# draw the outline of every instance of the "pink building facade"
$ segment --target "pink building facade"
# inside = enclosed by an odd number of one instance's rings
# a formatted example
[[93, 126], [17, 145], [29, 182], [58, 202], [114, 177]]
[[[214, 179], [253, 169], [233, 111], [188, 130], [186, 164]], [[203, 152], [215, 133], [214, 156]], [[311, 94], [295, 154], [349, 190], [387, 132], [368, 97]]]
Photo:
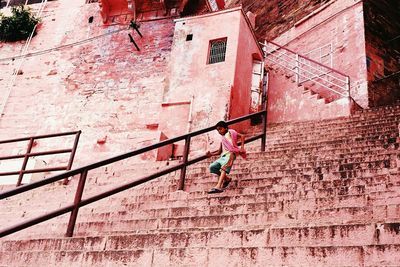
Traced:
[[[258, 43], [249, 20], [240, 7], [203, 15], [178, 19], [175, 22], [174, 36], [171, 53], [170, 68], [170, 73], [167, 85], [163, 95], [162, 110], [160, 114], [160, 131], [169, 138], [191, 131], [200, 129], [214, 124], [220, 120], [232, 119], [249, 114], [252, 110], [252, 80], [253, 64], [262, 60], [262, 51]], [[208, 140], [202, 140], [203, 145], [216, 142], [214, 135], [210, 135]], [[236, 125], [237, 130], [244, 130], [247, 124]], [[261, 103], [261, 94], [258, 94], [255, 102]], [[260, 83], [257, 83], [257, 91], [261, 90]]]

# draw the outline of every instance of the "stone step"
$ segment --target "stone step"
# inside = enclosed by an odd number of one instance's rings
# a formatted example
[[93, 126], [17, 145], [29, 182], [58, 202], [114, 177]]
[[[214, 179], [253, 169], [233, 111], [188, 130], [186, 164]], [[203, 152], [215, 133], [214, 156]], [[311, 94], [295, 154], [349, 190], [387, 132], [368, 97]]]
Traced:
[[294, 128], [298, 129], [305, 128], [311, 129], [317, 127], [317, 128], [326, 127], [334, 127], [340, 125], [368, 124], [368, 122], [375, 122], [380, 121], [384, 122], [386, 120], [394, 119], [394, 120], [398, 119], [398, 115], [400, 114], [400, 106], [395, 106], [397, 107], [391, 109], [385, 110], [380, 110], [374, 109], [358, 111], [355, 114], [348, 117], [343, 117], [339, 118], [322, 120], [318, 121], [304, 121], [287, 123], [271, 124], [269, 126], [270, 129], [283, 129]]
[[[100, 229], [103, 231], [108, 228], [117, 229], [128, 228], [133, 226], [138, 227], [147, 227], [151, 226], [157, 229], [161, 227], [171, 226], [171, 222], [166, 223], [165, 220], [172, 220], [171, 213], [167, 213], [168, 217], [160, 218], [160, 214], [153, 213], [153, 216], [158, 216], [153, 218], [149, 214], [154, 211], [149, 210], [142, 214], [135, 212], [133, 216], [136, 220], [127, 220], [127, 216], [121, 216], [125, 220], [119, 221], [109, 221], [108, 224], [104, 225], [104, 219], [98, 222], [89, 221], [88, 225], [81, 220], [79, 229], [83, 229], [80, 234], [87, 234], [90, 230], [91, 226], [95, 225], [95, 231]], [[206, 196], [209, 202], [205, 201], [202, 205], [206, 204], [205, 208], [198, 207], [197, 209], [190, 211], [196, 215], [195, 218], [191, 217], [177, 218], [172, 223], [174, 226], [181, 225], [183, 219], [191, 221], [194, 219], [203, 218], [205, 214], [209, 214], [214, 217], [215, 218], [221, 218], [215, 214], [213, 216], [213, 212], [210, 208], [210, 205], [217, 204], [221, 205], [225, 209], [220, 210], [224, 215], [225, 220], [230, 221], [233, 219], [229, 216], [235, 216], [235, 213], [231, 214], [226, 212], [230, 210], [236, 210], [231, 206], [226, 206], [227, 202], [225, 201], [221, 202], [221, 199], [230, 199], [231, 203], [243, 202], [244, 198], [222, 196], [222, 198], [217, 196]], [[299, 218], [303, 218], [312, 215], [312, 211], [296, 214], [283, 209], [279, 210], [279, 207], [273, 207], [269, 209], [260, 210], [256, 209], [251, 209], [252, 206], [247, 206], [245, 210], [238, 214], [241, 216], [255, 216], [262, 215], [274, 221], [278, 219], [277, 215], [284, 213], [289, 216], [291, 220]], [[260, 201], [259, 204], [263, 203], [266, 199], [271, 199], [283, 201], [290, 201], [294, 202], [295, 199], [291, 196], [294, 192], [284, 192], [284, 198], [279, 194], [274, 194], [262, 195], [258, 195], [250, 194], [248, 198], [253, 202], [257, 200]], [[375, 207], [372, 209], [358, 209], [358, 214], [370, 214], [374, 215], [375, 210], [380, 212], [389, 208], [387, 207], [377, 207], [371, 203], [371, 198], [369, 198], [369, 206]], [[334, 214], [344, 214], [349, 215], [346, 213], [354, 211], [353, 209], [347, 210], [343, 213], [341, 208], [337, 208], [321, 214], [319, 211], [312, 216], [314, 218], [318, 215], [323, 215], [328, 218]], [[52, 229], [52, 233], [62, 233], [66, 227], [66, 222], [62, 226], [57, 222], [53, 222], [50, 227], [45, 227], [48, 229]], [[143, 199], [143, 203], [153, 203], [158, 201], [162, 207], [169, 206], [167, 202], [157, 197], [154, 199]], [[192, 199], [189, 201], [182, 198], [182, 201], [172, 200], [170, 203], [174, 205], [183, 205], [194, 204]], [[395, 216], [399, 217], [398, 206], [392, 206], [389, 209], [391, 209], [391, 214]], [[86, 217], [90, 220], [95, 217], [90, 215]], [[233, 196], [238, 196], [238, 192], [234, 193], [231, 192]], [[125, 202], [130, 203], [136, 203], [127, 199]], [[139, 205], [139, 208], [144, 208], [146, 205]], [[335, 197], [335, 194], [328, 194], [328, 196]], [[119, 220], [122, 219], [117, 215], [115, 219]], [[397, 197], [399, 195], [399, 191], [393, 196]], [[363, 197], [366, 195], [354, 195], [354, 197], [360, 196]], [[388, 195], [389, 194], [384, 194], [386, 200]], [[310, 200], [316, 200], [313, 196]], [[397, 198], [397, 203], [398, 205], [400, 200]], [[253, 213], [255, 212], [260, 212], [263, 214]], [[320, 197], [325, 197], [324, 195], [320, 195]], [[125, 210], [131, 210], [129, 207]], [[106, 218], [100, 217], [101, 220]], [[302, 202], [305, 198], [301, 198]], [[145, 216], [137, 216], [141, 214]], [[241, 207], [236, 205], [236, 208]], [[263, 216], [263, 221], [266, 221]], [[200, 226], [205, 227], [205, 224]], [[350, 194], [345, 197], [351, 196]], [[344, 207], [347, 209], [350, 207]], [[182, 213], [182, 207], [180, 211]], [[246, 223], [250, 223], [247, 220]], [[197, 228], [200, 225], [196, 225]], [[212, 201], [214, 198], [215, 202]], [[207, 208], [209, 208], [207, 213]], [[211, 216], [206, 216], [207, 218]], [[234, 198], [234, 201], [231, 200]], [[121, 215], [128, 214], [126, 213]], [[190, 226], [194, 227], [195, 225]]]
[[[340, 225], [314, 225], [291, 227], [285, 227], [267, 226], [258, 228], [230, 229], [210, 228], [203, 230], [199, 229], [192, 232], [176, 231], [153, 231], [123, 235], [97, 236], [89, 236], [95, 245], [87, 244], [87, 250], [93, 249], [97, 249], [99, 243], [104, 244], [104, 248], [108, 250], [122, 249], [126, 250], [139, 249], [148, 249], [198, 247], [229, 247], [254, 246], [262, 246], [264, 245], [278, 247], [283, 246], [338, 246], [345, 244], [348, 246], [361, 246], [372, 243], [383, 245], [395, 245], [400, 234], [400, 222], [387, 223], [348, 224]], [[6, 241], [1, 244], [0, 251], [41, 251], [45, 250], [50, 251], [67, 250], [80, 246], [84, 248], [88, 238], [83, 237], [74, 237], [72, 238], [66, 238], [34, 239], [30, 242], [22, 240], [12, 240]], [[229, 241], [228, 245], [225, 241]]]
[[[367, 194], [379, 190], [388, 190], [382, 186], [387, 185], [393, 186], [400, 185], [398, 171], [390, 171], [380, 167], [386, 161], [377, 161], [367, 169], [350, 169], [348, 170], [344, 167], [342, 171], [338, 168], [328, 172], [323, 168], [319, 171], [314, 168], [292, 168], [275, 170], [263, 168], [256, 170], [256, 167], [252, 170], [237, 172], [232, 173], [233, 182], [229, 188], [230, 192], [233, 188], [235, 193], [242, 193], [251, 190], [256, 193], [275, 193], [293, 190], [307, 193], [316, 190], [330, 190], [335, 189], [333, 193], [344, 194], [351, 192], [363, 193]], [[66, 203], [71, 203], [75, 193], [75, 188], [70, 187], [68, 191], [60, 192], [63, 194], [57, 194], [55, 188], [51, 188], [38, 192], [33, 191], [29, 197], [23, 196], [25, 202], [21, 202], [21, 197], [12, 197], [5, 200], [6, 205], [0, 210], [3, 212], [10, 212], [18, 208], [17, 214], [21, 216], [26, 213], [28, 207], [33, 213], [36, 208], [42, 210], [59, 208]], [[175, 191], [179, 180], [175, 177], [162, 177], [148, 185], [143, 185], [124, 193], [120, 193], [121, 196], [129, 194], [131, 197], [146, 198], [159, 198], [159, 195], [165, 195]], [[186, 180], [186, 191], [192, 194], [197, 192], [201, 194], [210, 188], [215, 185], [216, 178], [208, 174], [204, 175], [200, 172], [189, 175]], [[115, 187], [116, 183], [105, 186], [99, 186], [94, 189], [95, 192], [100, 192]], [[47, 202], [40, 201], [44, 193], [48, 194], [50, 197]], [[91, 195], [89, 192], [85, 192], [84, 198]], [[22, 203], [25, 209], [20, 208]]]
[[318, 132], [306, 133], [303, 132], [299, 133], [283, 133], [279, 135], [275, 134], [273, 135], [268, 132], [267, 131], [266, 144], [277, 144], [294, 142], [298, 142], [300, 143], [305, 142], [316, 141], [316, 140], [320, 141], [355, 140], [363, 138], [373, 137], [378, 135], [380, 138], [398, 137], [398, 129], [396, 124], [391, 127], [386, 127], [383, 129], [371, 129], [360, 131], [361, 130], [351, 132], [346, 130], [339, 129], [332, 130], [327, 133]]
[[345, 118], [346, 122], [341, 121], [341, 119], [333, 119], [325, 121], [288, 122], [284, 123], [271, 125], [267, 125], [267, 131], [270, 135], [293, 134], [306, 134], [313, 133], [317, 134], [330, 133], [332, 130], [332, 133], [337, 133], [341, 131], [346, 131], [351, 133], [355, 133], [358, 131], [367, 131], [375, 129], [379, 129], [379, 125], [385, 128], [389, 127], [390, 128], [396, 126], [400, 120], [399, 116], [400, 111], [399, 114], [395, 114], [382, 117], [382, 115], [377, 115], [376, 117], [372, 118], [356, 120], [349, 120], [346, 116]]
[[42, 252], [31, 251], [21, 252], [17, 257], [11, 252], [1, 252], [1, 264], [9, 266], [19, 266], [29, 264], [36, 264], [40, 266], [46, 266], [49, 262], [54, 263], [58, 266], [106, 266], [147, 266], [151, 267], [162, 266], [185, 266], [189, 267], [206, 266], [272, 266], [373, 266], [396, 266], [400, 260], [400, 245], [337, 246], [283, 246], [275, 247], [263, 245], [257, 246], [247, 246], [243, 245], [239, 247], [204, 247], [148, 249], [101, 249], [88, 251], [76, 249], [52, 252]]

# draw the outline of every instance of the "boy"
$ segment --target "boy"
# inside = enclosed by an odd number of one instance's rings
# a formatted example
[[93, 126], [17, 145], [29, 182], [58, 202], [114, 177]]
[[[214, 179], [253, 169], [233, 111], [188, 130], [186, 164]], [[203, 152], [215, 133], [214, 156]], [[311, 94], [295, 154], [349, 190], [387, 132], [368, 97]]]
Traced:
[[[238, 133], [234, 129], [229, 129], [227, 124], [223, 121], [219, 121], [215, 126], [218, 132], [222, 137], [221, 143], [219, 149], [213, 152], [208, 151], [207, 156], [209, 157], [222, 154], [220, 158], [213, 162], [210, 166], [210, 172], [218, 175], [219, 177], [217, 185], [208, 192], [209, 194], [216, 193], [221, 193], [229, 184], [231, 180], [226, 174], [229, 174], [236, 156], [239, 154], [243, 157], [245, 157], [246, 153], [244, 149], [244, 144], [245, 136]], [[241, 139], [241, 148], [239, 149], [237, 145], [237, 139], [239, 136]]]

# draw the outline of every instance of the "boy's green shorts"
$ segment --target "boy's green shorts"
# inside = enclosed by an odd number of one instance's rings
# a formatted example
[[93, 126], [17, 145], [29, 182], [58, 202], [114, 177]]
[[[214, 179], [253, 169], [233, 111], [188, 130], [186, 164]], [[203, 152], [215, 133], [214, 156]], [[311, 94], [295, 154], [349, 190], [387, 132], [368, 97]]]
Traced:
[[[227, 174], [229, 174], [231, 170], [232, 166], [228, 167], [223, 167], [229, 162], [231, 154], [231, 153], [227, 152], [229, 153], [224, 153], [221, 157], [212, 163], [210, 164], [209, 169], [210, 167], [210, 172], [215, 174], [220, 175], [221, 173], [221, 168], [223, 168]], [[233, 160], [235, 159], [235, 155], [233, 154], [231, 155], [234, 157]]]

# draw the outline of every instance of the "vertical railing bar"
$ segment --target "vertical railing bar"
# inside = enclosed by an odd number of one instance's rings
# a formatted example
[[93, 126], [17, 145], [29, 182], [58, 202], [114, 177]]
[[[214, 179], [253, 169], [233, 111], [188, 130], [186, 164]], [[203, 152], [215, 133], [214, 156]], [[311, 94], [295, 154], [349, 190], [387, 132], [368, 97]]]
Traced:
[[[78, 144], [81, 132], [82, 131], [78, 131], [75, 135], [75, 139], [74, 142], [70, 156], [70, 158], [67, 166], [67, 170], [71, 170], [74, 159], [76, 152], [76, 151]], [[72, 178], [68, 177], [70, 178], [65, 178], [63, 182], [64, 185], [67, 185], [69, 181]]]
[[[287, 51], [281, 51], [275, 50], [279, 52], [276, 52], [281, 54], [276, 55], [271, 54], [273, 53], [269, 53], [270, 55], [280, 59], [282, 58], [282, 62], [283, 61], [287, 64], [289, 64], [289, 60], [292, 59], [291, 57], [285, 54]], [[303, 70], [309, 73], [313, 74], [313, 70], [320, 72], [324, 73], [320, 68], [325, 68], [330, 69], [330, 68], [326, 66], [321, 66], [320, 64], [316, 64], [320, 67], [315, 67], [310, 64], [304, 63], [303, 63], [305, 66], [310, 67], [311, 70], [310, 71], [305, 69]], [[344, 82], [345, 81], [341, 79], [331, 75], [328, 75], [332, 78], [333, 78], [342, 82]], [[345, 76], [340, 73], [336, 72], [338, 71], [332, 70], [339, 75], [343, 76]], [[311, 63], [315, 63], [305, 58], [305, 62], [310, 61]], [[282, 56], [283, 56], [290, 59], [283, 59]], [[299, 55], [300, 58], [302, 58], [302, 55]]]
[[266, 136], [267, 120], [267, 111], [265, 110], [262, 116], [263, 120], [263, 134], [261, 142], [261, 151], [264, 152], [265, 152], [266, 142]]
[[186, 171], [189, 154], [190, 148], [190, 143], [191, 137], [192, 136], [188, 135], [185, 140], [184, 152], [183, 157], [183, 161], [184, 165], [181, 170], [179, 183], [178, 188], [178, 190], [183, 190], [185, 181]]
[[346, 78], [346, 85], [345, 85], [348, 96], [351, 97], [350, 90], [350, 79], [348, 75]]
[[80, 177], [75, 196], [74, 203], [74, 208], [71, 213], [67, 229], [66, 236], [68, 237], [72, 237], [75, 226], [78, 213], [79, 209], [79, 205], [81, 201], [85, 184], [87, 176], [88, 170], [86, 169], [81, 173]]
[[23, 176], [24, 176], [24, 172], [26, 168], [29, 159], [29, 155], [27, 154], [31, 153], [32, 148], [34, 140], [34, 138], [30, 138], [30, 142], [29, 140], [27, 151], [25, 155], [24, 159], [19, 175], [16, 186], [18, 187], [19, 186], [22, 184]]
[[295, 74], [296, 84], [299, 85], [299, 74], [300, 70], [299, 66], [300, 68], [299, 63], [299, 56], [300, 55], [296, 54], [295, 63]]

